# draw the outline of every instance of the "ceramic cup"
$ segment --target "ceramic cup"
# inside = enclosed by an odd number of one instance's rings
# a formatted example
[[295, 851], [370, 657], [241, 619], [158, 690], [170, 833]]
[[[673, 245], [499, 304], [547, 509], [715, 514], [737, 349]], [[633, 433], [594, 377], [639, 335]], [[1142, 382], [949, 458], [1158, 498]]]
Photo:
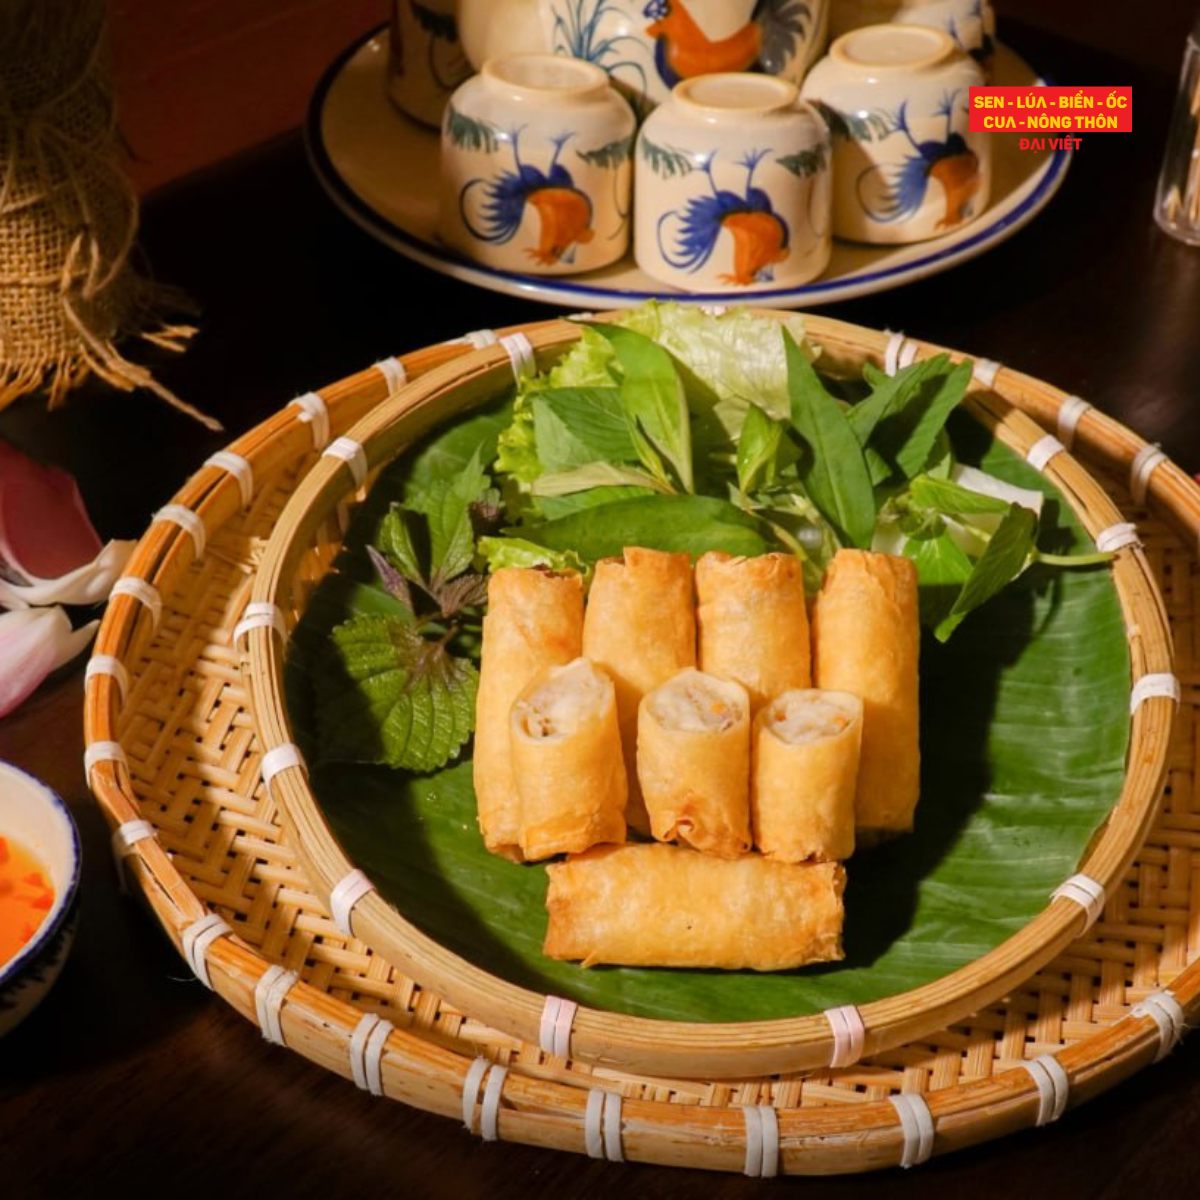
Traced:
[[638, 266], [654, 279], [690, 291], [737, 291], [767, 286], [790, 287], [809, 281], [826, 269], [831, 251], [830, 198], [830, 133], [814, 108], [800, 101], [796, 85], [780, 78], [742, 73], [705, 76], [678, 83], [668, 100], [647, 118], [638, 137], [635, 179], [635, 254]]
[[472, 72], [459, 43], [455, 0], [393, 0], [387, 80], [388, 96], [399, 110], [423, 124], [438, 127], [450, 95]]
[[831, 0], [829, 28], [830, 37], [836, 39], [845, 33], [863, 26], [888, 23], [913, 24], [940, 29], [948, 33], [961, 48], [986, 67], [992, 55], [996, 30], [994, 10], [988, 0]]
[[516, 49], [549, 51], [589, 61], [605, 69], [642, 115], [666, 99], [674, 85], [682, 79], [710, 73], [760, 71], [799, 81], [807, 68], [823, 51], [827, 35], [828, 0], [459, 0], [459, 14], [467, 56], [478, 64], [487, 56]]
[[802, 95], [820, 108], [833, 134], [833, 231], [836, 237], [872, 243], [907, 243], [925, 240], [956, 230], [979, 215], [987, 205], [991, 179], [989, 134], [968, 132], [969, 88], [984, 83], [981, 69], [945, 32], [922, 26], [889, 24], [862, 28], [839, 37], [805, 80]]
[[620, 259], [628, 247], [634, 115], [600, 68], [584, 62], [551, 55], [520, 55], [491, 61], [454, 93], [443, 120], [439, 216], [439, 230], [446, 243], [471, 259], [502, 271], [547, 274], [583, 273]]

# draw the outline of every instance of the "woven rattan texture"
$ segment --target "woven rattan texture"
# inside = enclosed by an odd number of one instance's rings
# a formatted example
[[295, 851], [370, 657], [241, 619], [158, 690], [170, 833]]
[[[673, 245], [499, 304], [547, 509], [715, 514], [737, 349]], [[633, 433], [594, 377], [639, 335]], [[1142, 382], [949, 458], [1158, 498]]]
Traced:
[[[449, 1116], [460, 1111], [463, 1082], [478, 1055], [507, 1065], [497, 1126], [501, 1137], [583, 1152], [588, 1088], [620, 1091], [641, 1132], [626, 1158], [742, 1170], [746, 1126], [736, 1106], [767, 1103], [779, 1109], [783, 1170], [794, 1172], [867, 1169], [900, 1161], [904, 1139], [888, 1098], [902, 1092], [925, 1094], [939, 1123], [935, 1154], [1033, 1124], [1039, 1103], [1030, 1075], [1017, 1067], [1044, 1054], [1055, 1055], [1087, 1097], [1154, 1059], [1159, 1043], [1153, 1023], [1132, 1013], [1133, 1006], [1174, 983], [1184, 1009], [1195, 1009], [1200, 959], [1200, 794], [1196, 774], [1200, 667], [1195, 530], [1200, 497], [1187, 497], [1189, 529], [1177, 530], [1131, 503], [1122, 486], [1105, 478], [1118, 505], [1138, 528], [1170, 613], [1183, 699], [1173, 741], [1164, 810], [1135, 864], [1092, 931], [1003, 1002], [919, 1044], [909, 1044], [845, 1069], [740, 1082], [641, 1078], [566, 1062], [463, 1017], [361, 944], [340, 934], [302, 875], [260, 776], [260, 757], [232, 631], [244, 608], [259, 551], [297, 480], [312, 461], [311, 450], [257, 480], [255, 504], [208, 530], [208, 549], [163, 587], [163, 618], [153, 636], [134, 637], [123, 656], [132, 684], [124, 706], [111, 699], [112, 725], [93, 720], [88, 741], [115, 738], [126, 752], [130, 777], [105, 765], [93, 773], [92, 786], [114, 825], [137, 816], [153, 822], [159, 845], [139, 841], [128, 861], [151, 907], [173, 938], [207, 909], [229, 921], [235, 937], [218, 939], [208, 953], [215, 990], [254, 1020], [254, 984], [274, 963], [298, 972], [303, 982], [283, 1004], [283, 1030], [289, 1046], [348, 1077], [351, 1033], [362, 1012], [378, 1013], [393, 1023], [382, 1074], [384, 1092]], [[190, 544], [178, 529], [162, 562], [169, 564]]]

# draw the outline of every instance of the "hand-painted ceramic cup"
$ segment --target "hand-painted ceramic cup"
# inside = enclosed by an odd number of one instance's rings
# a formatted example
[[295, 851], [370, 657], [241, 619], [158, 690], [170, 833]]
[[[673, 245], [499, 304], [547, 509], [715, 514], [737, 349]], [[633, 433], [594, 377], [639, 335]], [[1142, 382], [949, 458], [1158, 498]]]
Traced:
[[829, 0], [458, 0], [465, 48], [471, 61], [517, 48], [545, 50], [589, 61], [605, 69], [642, 114], [666, 99], [674, 85], [682, 79], [713, 73], [760, 71], [798, 81], [825, 46]]
[[968, 132], [969, 88], [984, 83], [981, 68], [943, 31], [912, 25], [878, 25], [853, 31], [834, 41], [828, 56], [812, 68], [801, 93], [824, 114], [833, 136], [833, 235], [870, 243], [908, 243], [929, 239], [958, 229], [985, 210], [990, 191], [990, 134]]
[[579, 273], [602, 267], [622, 257], [628, 247], [634, 118], [628, 104], [613, 90], [603, 70], [590, 64], [554, 55], [521, 55], [492, 61], [454, 93], [443, 120], [439, 218], [439, 230], [446, 243], [471, 259], [503, 271], [548, 274]]
[[740, 73], [698, 77], [677, 84], [670, 98], [647, 118], [638, 137], [635, 178], [635, 256], [639, 267], [654, 279], [690, 291], [739, 291], [770, 286], [790, 287], [812, 280], [827, 267], [831, 251], [830, 202], [830, 137], [825, 123], [813, 108], [799, 100], [796, 85], [777, 77]]
[[454, 0], [393, 0], [387, 80], [388, 96], [399, 110], [425, 125], [439, 126], [446, 103], [452, 93], [472, 72], [459, 43]]
[[988, 0], [831, 0], [829, 27], [830, 37], [835, 39], [852, 30], [870, 25], [889, 23], [922, 25], [943, 30], [948, 33], [961, 48], [986, 67], [993, 52], [996, 25], [994, 11]]

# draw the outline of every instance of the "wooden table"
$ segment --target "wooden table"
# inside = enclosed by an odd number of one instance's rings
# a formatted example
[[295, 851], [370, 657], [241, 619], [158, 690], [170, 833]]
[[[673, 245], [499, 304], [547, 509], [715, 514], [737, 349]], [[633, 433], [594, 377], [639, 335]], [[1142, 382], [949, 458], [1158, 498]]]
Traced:
[[[67, 798], [83, 830], [86, 858], [83, 927], [64, 976], [37, 1014], [0, 1045], [0, 1196], [90, 1195], [107, 1185], [206, 1196], [265, 1194], [507, 1196], [549, 1193], [672, 1196], [695, 1186], [716, 1197], [750, 1195], [749, 1180], [659, 1168], [624, 1167], [513, 1145], [485, 1145], [450, 1121], [367, 1097], [342, 1080], [262, 1040], [255, 1029], [200, 986], [142, 909], [116, 891], [103, 820], [87, 798], [81, 767], [81, 669], [77, 664], [0, 725], [0, 755], [41, 776]], [[106, 536], [135, 536], [203, 458], [291, 398], [381, 358], [476, 328], [545, 317], [549, 309], [465, 287], [405, 262], [353, 228], [324, 198], [306, 166], [298, 136], [290, 137], [161, 190], [144, 205], [144, 247], [158, 277], [185, 290], [199, 304], [201, 332], [185, 356], [155, 363], [163, 382], [225, 422], [227, 435], [211, 435], [145, 395], [118, 396], [90, 387], [50, 416], [31, 398], [0, 414], [0, 436], [77, 474], [96, 522]], [[828, 310], [845, 320], [894, 329], [988, 356], [1082, 395], [1155, 442], [1190, 471], [1200, 470], [1200, 255], [1159, 234], [1150, 207], [1191, 6], [1179, 1], [1156, 7], [1154, 24], [1137, 24], [1129, 6], [1078, 1], [1044, 12], [1031, 0], [998, 4], [1004, 38], [1070, 84], [1135, 86], [1137, 133], [1086, 136], [1061, 193], [1041, 217], [1001, 248], [940, 277]], [[805, 1181], [808, 1196], [947, 1196], [1195, 1194], [1200, 1187], [1200, 1038], [1191, 1038], [1167, 1061], [1069, 1114], [1056, 1125], [934, 1161], [913, 1172]]]

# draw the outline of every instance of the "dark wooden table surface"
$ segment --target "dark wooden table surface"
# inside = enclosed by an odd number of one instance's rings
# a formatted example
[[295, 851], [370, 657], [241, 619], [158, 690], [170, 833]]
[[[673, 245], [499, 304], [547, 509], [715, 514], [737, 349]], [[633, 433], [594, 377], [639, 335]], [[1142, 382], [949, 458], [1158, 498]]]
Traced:
[[[349, 1083], [263, 1041], [255, 1029], [196, 982], [148, 916], [116, 891], [103, 821], [87, 797], [81, 766], [81, 670], [77, 665], [0, 724], [0, 755], [44, 778], [68, 799], [83, 831], [86, 859], [83, 927], [62, 980], [34, 1017], [0, 1043], [0, 1196], [89, 1195], [126, 1184], [130, 1194], [294, 1195], [516, 1196], [539, 1194], [673, 1196], [689, 1189], [734, 1198], [768, 1185], [696, 1172], [608, 1164], [519, 1146], [483, 1144], [450, 1121], [362, 1095]], [[29, 398], [0, 414], [0, 436], [77, 474], [96, 522], [106, 536], [135, 536], [203, 458], [301, 392], [339, 378], [375, 360], [475, 328], [542, 318], [549, 309], [463, 286], [408, 263], [352, 227], [322, 196], [295, 135], [172, 185], [146, 200], [143, 247], [157, 277], [186, 291], [199, 306], [201, 332], [185, 356], [155, 362], [164, 382], [226, 423], [227, 435], [211, 435], [146, 395], [123, 396], [88, 387], [53, 415]], [[1084, 396], [1162, 447], [1189, 471], [1200, 471], [1200, 253], [1166, 239], [1151, 222], [1152, 195], [1191, 8], [1181, 1], [1140, 6], [1075, 0], [1050, 7], [1016, 1], [998, 4], [1003, 38], [1071, 85], [1132, 85], [1137, 103], [1134, 134], [1085, 136], [1063, 190], [1043, 215], [1003, 246], [954, 271], [905, 288], [830, 308], [831, 315], [875, 327], [890, 327], [1001, 361]], [[1010, 1196], [1200, 1195], [1200, 1038], [1192, 1038], [1164, 1062], [1045, 1128], [933, 1161], [914, 1171], [775, 1184], [802, 1187], [808, 1196]]]

